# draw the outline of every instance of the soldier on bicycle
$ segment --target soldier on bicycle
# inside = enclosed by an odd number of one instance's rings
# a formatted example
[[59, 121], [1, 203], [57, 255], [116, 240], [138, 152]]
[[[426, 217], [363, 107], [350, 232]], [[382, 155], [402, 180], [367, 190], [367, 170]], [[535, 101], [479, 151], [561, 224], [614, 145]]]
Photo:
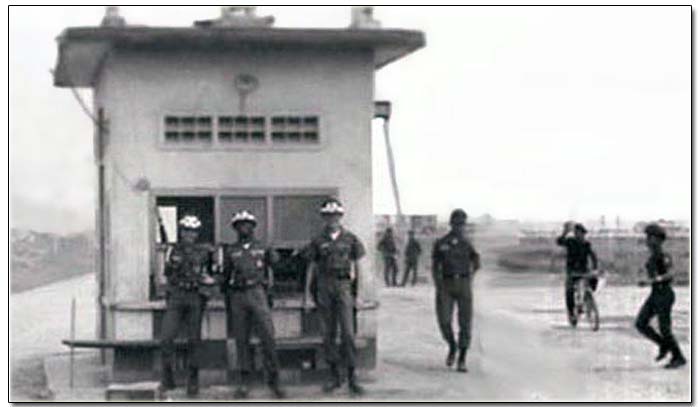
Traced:
[[[581, 275], [589, 272], [589, 258], [591, 263], [593, 274], [598, 270], [598, 262], [597, 257], [591, 246], [590, 242], [585, 239], [587, 231], [585, 227], [580, 223], [565, 222], [562, 234], [556, 240], [557, 245], [565, 247], [567, 252], [566, 267], [565, 298], [569, 322], [572, 326], [576, 326], [577, 322], [574, 306], [575, 299], [574, 298], [576, 284], [581, 277]], [[591, 289], [595, 290], [597, 283], [597, 279], [591, 278], [589, 282]], [[569, 236], [573, 228], [574, 236]]]

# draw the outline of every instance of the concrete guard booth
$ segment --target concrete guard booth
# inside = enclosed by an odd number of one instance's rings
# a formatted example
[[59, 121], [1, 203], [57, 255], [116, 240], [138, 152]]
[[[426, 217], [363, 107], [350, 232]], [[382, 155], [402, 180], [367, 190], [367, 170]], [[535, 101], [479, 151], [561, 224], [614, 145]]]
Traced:
[[[54, 77], [55, 87], [93, 88], [97, 179], [96, 231], [97, 251], [98, 316], [96, 337], [63, 342], [77, 346], [102, 348], [115, 382], [155, 379], [160, 368], [158, 342], [165, 307], [163, 289], [157, 283], [168, 246], [177, 240], [177, 219], [185, 213], [195, 213], [204, 221], [200, 241], [214, 245], [234, 242], [236, 236], [228, 224], [234, 210], [251, 209], [258, 219], [257, 237], [277, 249], [283, 259], [274, 269], [275, 280], [273, 316], [282, 366], [287, 372], [321, 371], [324, 367], [319, 320], [315, 310], [306, 311], [301, 307], [306, 266], [298, 251], [320, 230], [319, 203], [331, 195], [340, 198], [346, 207], [345, 225], [359, 236], [370, 251], [374, 246], [372, 199], [371, 122], [375, 116], [374, 71], [425, 45], [420, 31], [381, 29], [375, 22], [356, 21], [347, 29], [302, 29], [272, 28], [271, 18], [258, 18], [248, 8], [242, 17], [234, 8], [224, 8], [221, 19], [196, 22], [193, 27], [150, 27], [125, 25], [123, 18], [107, 16], [100, 27], [68, 27], [58, 38], [59, 52]], [[355, 320], [360, 367], [373, 368], [376, 362], [377, 315], [378, 305], [373, 256], [367, 255], [361, 263]], [[206, 351], [202, 366], [204, 377], [226, 375], [228, 322], [221, 296], [210, 299], [201, 329]]]

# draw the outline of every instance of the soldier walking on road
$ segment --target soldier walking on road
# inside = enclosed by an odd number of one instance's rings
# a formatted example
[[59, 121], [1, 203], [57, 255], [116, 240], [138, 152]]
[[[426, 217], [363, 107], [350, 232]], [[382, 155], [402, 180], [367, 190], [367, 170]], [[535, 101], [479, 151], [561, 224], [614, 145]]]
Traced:
[[209, 246], [196, 243], [201, 225], [200, 220], [195, 216], [188, 215], [179, 220], [180, 232], [180, 242], [174, 245], [166, 259], [164, 282], [167, 286], [166, 295], [166, 308], [161, 336], [161, 345], [162, 371], [161, 384], [164, 390], [170, 390], [175, 388], [173, 365], [175, 354], [174, 340], [183, 324], [187, 334], [187, 366], [188, 370], [187, 381], [187, 395], [192, 396], [198, 395], [199, 389], [198, 377], [201, 340], [201, 324], [203, 312], [206, 306], [206, 297], [200, 292], [204, 286], [216, 284], [211, 274], [213, 249]]
[[422, 251], [422, 248], [420, 244], [415, 238], [415, 232], [412, 230], [409, 231], [409, 239], [405, 251], [405, 263], [404, 274], [401, 286], [405, 286], [406, 285], [410, 275], [412, 274], [411, 284], [415, 286], [417, 279], [417, 275], [418, 261]]
[[276, 262], [276, 253], [254, 238], [254, 229], [258, 220], [246, 210], [234, 214], [230, 223], [238, 234], [238, 241], [232, 245], [224, 246], [223, 274], [225, 297], [228, 304], [227, 309], [230, 313], [229, 318], [235, 336], [237, 360], [239, 369], [239, 386], [234, 394], [236, 398], [248, 398], [251, 375], [252, 359], [250, 353], [250, 342], [252, 330], [255, 326], [262, 345], [263, 362], [267, 375], [268, 386], [276, 398], [282, 398], [286, 396], [279, 383], [279, 364], [276, 352], [274, 328], [266, 290], [272, 287], [272, 274], [271, 265]]
[[[671, 323], [671, 317], [672, 307], [675, 300], [675, 294], [671, 286], [673, 277], [671, 272], [672, 262], [670, 255], [663, 251], [662, 246], [666, 238], [666, 231], [657, 224], [650, 224], [645, 228], [646, 242], [650, 255], [645, 265], [645, 270], [647, 279], [642, 281], [640, 285], [651, 284], [651, 293], [645, 301], [640, 310], [635, 324], [638, 331], [659, 346], [659, 351], [656, 361], [661, 361], [671, 352], [672, 358], [665, 368], [677, 368], [686, 364], [686, 360], [672, 332]], [[650, 325], [650, 321], [653, 316], [657, 316], [659, 332], [655, 331]]]
[[398, 272], [397, 255], [398, 251], [392, 228], [388, 226], [383, 236], [378, 244], [377, 248], [382, 255], [384, 263], [384, 271], [385, 283], [387, 287], [393, 286], [397, 286], [397, 276]]
[[[461, 372], [467, 372], [466, 363], [466, 355], [471, 339], [472, 303], [472, 276], [480, 267], [480, 257], [466, 236], [466, 230], [467, 214], [461, 209], [455, 209], [450, 216], [450, 229], [449, 233], [435, 242], [432, 254], [432, 272], [436, 290], [436, 305], [437, 317], [441, 334], [450, 347], [446, 361], [446, 366], [451, 367], [454, 363], [458, 347], [459, 351], [457, 370]], [[452, 324], [455, 303], [458, 309], [459, 334], [458, 343], [455, 340]]]
[[[330, 380], [323, 387], [324, 392], [330, 392], [341, 387], [342, 383], [339, 367], [341, 353], [344, 357], [347, 369], [349, 390], [352, 395], [361, 395], [365, 390], [358, 384], [355, 371], [356, 361], [356, 349], [354, 339], [353, 314], [355, 301], [352, 291], [352, 283], [358, 278], [360, 271], [358, 262], [365, 254], [364, 246], [355, 235], [341, 226], [340, 221], [345, 211], [340, 202], [331, 198], [323, 204], [320, 211], [326, 226], [321, 234], [313, 239], [307, 249], [307, 257], [309, 264], [307, 271], [305, 301], [308, 297], [312, 279], [316, 279], [316, 292], [317, 305], [321, 315], [324, 339], [323, 340], [325, 356], [331, 372]], [[338, 326], [340, 326], [341, 342], [340, 349], [335, 345]]]

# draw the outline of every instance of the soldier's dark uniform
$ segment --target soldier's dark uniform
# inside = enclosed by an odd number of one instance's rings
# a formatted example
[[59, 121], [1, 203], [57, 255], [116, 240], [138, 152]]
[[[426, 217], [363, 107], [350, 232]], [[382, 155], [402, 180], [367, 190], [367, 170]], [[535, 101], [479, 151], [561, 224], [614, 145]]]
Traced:
[[174, 388], [173, 371], [173, 362], [175, 351], [174, 341], [180, 329], [184, 327], [186, 332], [188, 353], [187, 363], [188, 367], [188, 382], [187, 389], [189, 394], [196, 394], [198, 390], [198, 373], [201, 339], [201, 324], [203, 312], [206, 305], [206, 297], [200, 292], [204, 275], [212, 275], [212, 257], [213, 248], [208, 245], [178, 243], [173, 246], [166, 261], [165, 270], [165, 275], [167, 279], [166, 304], [166, 310], [162, 325], [161, 337], [162, 355], [162, 385], [167, 389]]
[[268, 384], [276, 390], [279, 378], [279, 364], [275, 348], [275, 333], [266, 290], [268, 268], [277, 260], [274, 251], [268, 249], [260, 242], [254, 239], [246, 242], [240, 241], [224, 247], [224, 263], [223, 267], [225, 296], [230, 314], [230, 321], [235, 336], [237, 357], [242, 383], [247, 387], [252, 368], [252, 362], [249, 343], [253, 327], [257, 328], [256, 332], [261, 341], [264, 367], [268, 375]]
[[422, 251], [420, 243], [411, 235], [407, 244], [405, 252], [405, 269], [403, 278], [402, 285], [406, 285], [410, 276], [412, 273], [412, 277], [411, 281], [412, 285], [415, 285], [417, 280], [417, 274], [418, 260]]
[[[670, 350], [673, 360], [665, 367], [675, 367], [682, 366], [686, 362], [681, 350], [672, 332], [671, 314], [676, 295], [671, 285], [671, 278], [663, 281], [655, 281], [655, 278], [669, 274], [672, 264], [671, 256], [664, 252], [659, 247], [658, 251], [653, 251], [645, 264], [646, 275], [651, 282], [651, 292], [643, 304], [637, 317], [635, 325], [638, 331], [659, 346], [660, 352], [657, 360], [663, 359]], [[665, 240], [665, 233], [657, 224], [652, 224], [644, 231], [648, 234], [656, 234]], [[650, 325], [650, 320], [655, 316], [657, 317], [659, 328], [658, 333]]]
[[378, 249], [382, 254], [384, 265], [384, 277], [386, 286], [397, 286], [397, 281], [398, 267], [396, 257], [398, 250], [393, 234], [390, 234], [387, 230], [378, 244]]
[[[595, 270], [598, 266], [597, 257], [589, 241], [579, 239], [562, 235], [556, 239], [557, 245], [564, 247], [567, 253], [566, 262], [565, 301], [569, 317], [572, 323], [575, 324], [574, 313], [574, 303], [575, 287], [577, 282], [581, 277], [575, 276], [578, 274], [585, 274], [590, 271], [589, 264], [589, 258], [591, 259], [592, 267]], [[595, 290], [597, 285], [597, 279], [593, 278], [588, 281], [592, 289]], [[576, 225], [576, 227], [585, 233], [586, 231], [582, 225]]]
[[365, 253], [364, 246], [354, 234], [342, 228], [334, 240], [327, 230], [312, 240], [307, 250], [308, 259], [316, 263], [316, 300], [323, 324], [325, 357], [334, 375], [338, 375], [338, 365], [341, 359], [336, 344], [337, 329], [340, 324], [341, 338], [341, 349], [349, 372], [350, 380], [354, 380], [354, 370], [356, 362], [356, 349], [354, 341], [353, 318], [354, 298], [352, 294], [351, 269], [354, 262], [363, 257]]
[[[439, 327], [443, 337], [450, 347], [447, 364], [451, 365], [454, 360], [454, 354], [458, 346], [460, 352], [460, 363], [459, 370], [466, 371], [464, 364], [464, 356], [471, 343], [472, 299], [472, 273], [480, 268], [480, 257], [469, 240], [458, 233], [451, 231], [449, 233], [436, 241], [432, 250], [433, 271], [436, 288], [436, 308]], [[458, 311], [459, 335], [456, 343], [452, 323], [455, 303]], [[466, 214], [464, 214], [464, 222], [466, 222]], [[455, 218], [454, 213], [451, 218]]]

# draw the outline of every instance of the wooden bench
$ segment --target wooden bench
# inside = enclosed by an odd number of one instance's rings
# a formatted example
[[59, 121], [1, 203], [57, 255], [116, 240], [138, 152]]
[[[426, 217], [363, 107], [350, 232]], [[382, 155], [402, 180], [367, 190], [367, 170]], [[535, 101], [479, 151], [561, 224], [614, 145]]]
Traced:
[[[114, 351], [110, 381], [125, 383], [153, 380], [157, 379], [160, 368], [160, 340], [80, 340], [62, 340], [63, 344], [77, 348], [109, 349]], [[309, 376], [314, 372], [320, 373], [327, 368], [323, 348], [323, 340], [319, 335], [296, 338], [278, 338], [276, 347], [280, 362], [280, 368], [287, 372], [300, 372]], [[218, 382], [230, 377], [232, 370], [229, 366], [236, 366], [236, 352], [227, 349], [227, 340], [203, 340], [200, 355], [200, 368], [209, 372], [218, 378], [211, 381]], [[358, 367], [372, 366], [376, 363], [375, 346], [375, 338], [356, 338], [356, 345], [358, 349]], [[176, 375], [184, 377], [186, 362], [186, 340], [179, 339], [175, 341], [176, 353]], [[254, 369], [262, 372], [262, 355], [259, 338], [253, 337], [250, 342], [252, 348]]]

